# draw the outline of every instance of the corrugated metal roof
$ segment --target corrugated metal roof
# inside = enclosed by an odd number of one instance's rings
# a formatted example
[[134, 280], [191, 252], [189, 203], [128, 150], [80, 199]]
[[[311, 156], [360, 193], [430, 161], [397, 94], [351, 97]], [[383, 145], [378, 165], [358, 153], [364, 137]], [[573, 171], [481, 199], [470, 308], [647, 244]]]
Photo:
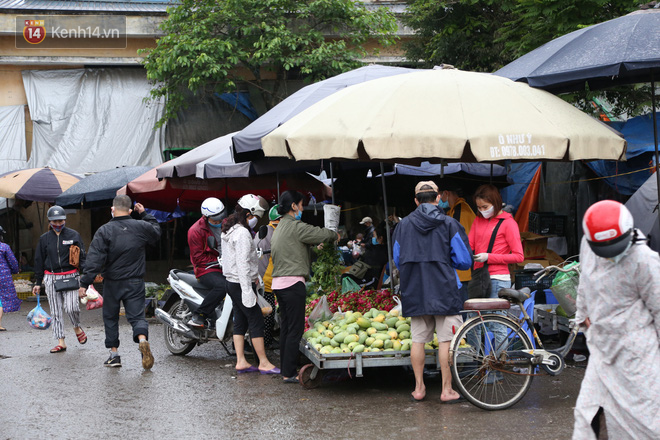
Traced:
[[143, 13], [165, 13], [168, 6], [178, 5], [178, 0], [106, 0], [102, 1], [90, 0], [69, 0], [71, 1], [59, 0], [54, 1], [48, 0], [0, 0], [0, 11], [14, 10], [15, 11], [34, 11], [32, 12], [46, 11], [109, 12], [122, 13], [126, 12]]

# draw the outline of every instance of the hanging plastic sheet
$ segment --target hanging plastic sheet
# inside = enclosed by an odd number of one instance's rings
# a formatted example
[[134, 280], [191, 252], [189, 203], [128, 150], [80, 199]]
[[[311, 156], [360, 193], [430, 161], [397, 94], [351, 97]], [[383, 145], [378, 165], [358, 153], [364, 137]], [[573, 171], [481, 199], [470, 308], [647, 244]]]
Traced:
[[2, 154], [0, 157], [0, 175], [14, 170], [26, 168], [27, 155], [25, 137], [25, 110], [23, 105], [5, 106], [0, 107], [0, 140], [0, 150]]
[[153, 129], [163, 112], [163, 102], [153, 101], [147, 104], [142, 100], [148, 97], [151, 87], [143, 70], [120, 68], [23, 71], [23, 79], [33, 125], [33, 144], [28, 166], [35, 167], [48, 166], [73, 173], [96, 172], [122, 166], [156, 166], [162, 162], [162, 129]]

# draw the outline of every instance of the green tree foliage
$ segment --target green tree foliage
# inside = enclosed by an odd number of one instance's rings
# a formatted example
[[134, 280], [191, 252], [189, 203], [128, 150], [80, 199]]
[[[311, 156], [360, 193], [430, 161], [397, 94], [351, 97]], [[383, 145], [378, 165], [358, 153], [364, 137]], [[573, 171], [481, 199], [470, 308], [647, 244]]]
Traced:
[[313, 275], [311, 281], [316, 291], [320, 289], [324, 293], [328, 293], [340, 289], [340, 278], [343, 267], [341, 263], [340, 257], [336, 248], [333, 243], [325, 243], [320, 249], [316, 248], [314, 250], [317, 255], [316, 261], [312, 263], [312, 269]]
[[491, 72], [553, 39], [578, 29], [620, 16], [639, 8], [637, 0], [456, 0], [450, 1], [416, 0], [410, 6], [404, 21], [416, 31], [417, 35], [407, 49], [407, 56], [411, 59], [421, 59], [430, 64], [448, 63], [462, 69]]
[[145, 50], [144, 65], [149, 79], [154, 81], [151, 98], [167, 97], [165, 114], [159, 125], [176, 116], [176, 112], [184, 106], [187, 90], [200, 97], [213, 92], [233, 92], [248, 82], [259, 89], [268, 108], [274, 106], [286, 96], [286, 79], [303, 77], [315, 81], [358, 67], [359, 59], [369, 54], [364, 44], [373, 37], [382, 48], [395, 43], [396, 23], [391, 12], [384, 7], [369, 11], [359, 3], [348, 0], [182, 0], [178, 7], [168, 9], [169, 16], [160, 26], [166, 35], [158, 40], [155, 48]]

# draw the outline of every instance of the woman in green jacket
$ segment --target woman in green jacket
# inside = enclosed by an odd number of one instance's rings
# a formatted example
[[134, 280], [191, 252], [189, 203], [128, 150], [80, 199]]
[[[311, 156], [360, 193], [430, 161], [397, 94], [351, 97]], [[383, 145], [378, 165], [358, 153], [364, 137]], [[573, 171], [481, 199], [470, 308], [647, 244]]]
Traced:
[[329, 229], [312, 226], [300, 221], [303, 209], [303, 195], [296, 191], [287, 191], [281, 194], [278, 212], [283, 216], [273, 234], [271, 242], [271, 255], [273, 262], [273, 270], [272, 289], [277, 298], [280, 309], [281, 324], [280, 331], [280, 363], [281, 373], [286, 383], [297, 383], [297, 362], [299, 350], [299, 343], [303, 335], [305, 322], [305, 303], [306, 293], [305, 282], [309, 275], [311, 261], [310, 256], [310, 247], [326, 242], [334, 242], [340, 238], [338, 233]]

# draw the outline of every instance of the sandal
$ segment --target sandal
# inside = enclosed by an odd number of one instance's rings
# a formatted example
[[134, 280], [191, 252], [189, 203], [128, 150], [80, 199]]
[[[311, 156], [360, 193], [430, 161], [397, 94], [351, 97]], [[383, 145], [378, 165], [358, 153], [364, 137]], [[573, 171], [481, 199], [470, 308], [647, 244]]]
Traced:
[[87, 337], [84, 331], [81, 328], [81, 332], [77, 334], [76, 335], [78, 340], [80, 344], [85, 344], [87, 341]]
[[7, 329], [3, 327], [0, 327], [0, 332], [3, 331], [7, 331]]
[[51, 348], [50, 353], [57, 353], [66, 351], [66, 347], [60, 346], [62, 345], [56, 345], [52, 350]]

